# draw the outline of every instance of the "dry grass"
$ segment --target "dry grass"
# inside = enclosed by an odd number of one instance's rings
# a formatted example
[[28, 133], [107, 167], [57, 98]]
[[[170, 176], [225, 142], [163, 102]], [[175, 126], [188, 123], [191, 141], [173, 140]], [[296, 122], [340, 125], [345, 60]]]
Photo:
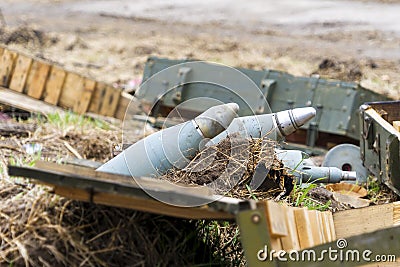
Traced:
[[[3, 145], [0, 154], [0, 265], [21, 266], [186, 266], [195, 263], [205, 264], [228, 265], [230, 260], [227, 256], [213, 252], [219, 250], [205, 237], [209, 232], [202, 226], [207, 222], [184, 220], [163, 216], [69, 200], [51, 193], [51, 188], [34, 184], [25, 179], [8, 177], [6, 164], [31, 165], [38, 159], [56, 161], [75, 155], [64, 145], [67, 141], [82, 157], [105, 161], [111, 157], [112, 144], [120, 142], [120, 129], [97, 121], [88, 120], [72, 114], [62, 116], [55, 114], [48, 117], [31, 119], [37, 126], [35, 131], [24, 137], [11, 137], [0, 140]], [[25, 147], [30, 144], [39, 144], [42, 150], [28, 155]]]
[[[176, 183], [206, 185], [212, 189], [216, 193], [244, 199], [256, 198], [261, 200], [264, 199], [270, 199], [279, 195], [286, 195], [290, 193], [293, 187], [294, 180], [293, 175], [289, 174], [275, 155], [274, 149], [276, 146], [277, 142], [266, 138], [256, 138], [248, 140], [244, 138], [236, 136], [230, 136], [232, 137], [222, 140], [219, 144], [208, 147], [200, 152], [183, 170], [177, 169], [173, 169], [161, 178]], [[257, 190], [251, 190], [249, 186], [252, 178], [257, 174], [266, 178]]]

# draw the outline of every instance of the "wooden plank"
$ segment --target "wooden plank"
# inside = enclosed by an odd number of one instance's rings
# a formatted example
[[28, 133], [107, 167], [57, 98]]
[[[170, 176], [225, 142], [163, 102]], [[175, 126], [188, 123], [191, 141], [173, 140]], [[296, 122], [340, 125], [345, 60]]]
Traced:
[[17, 58], [15, 67], [11, 80], [9, 87], [9, 88], [18, 92], [23, 92], [24, 88], [32, 62], [32, 58], [19, 54]]
[[400, 201], [396, 202], [394, 202], [393, 205], [393, 225], [400, 225]]
[[103, 83], [98, 82], [93, 93], [89, 107], [89, 112], [99, 114], [100, 112], [102, 101], [106, 93], [107, 85]]
[[285, 206], [274, 201], [268, 200], [269, 201], [265, 201], [265, 210], [266, 214], [267, 222], [269, 225], [270, 233], [271, 237], [280, 237], [287, 236], [288, 232], [286, 224], [286, 210]]
[[96, 82], [87, 78], [84, 78], [83, 83], [83, 91], [81, 95], [77, 100], [73, 108], [73, 111], [79, 114], [84, 114], [88, 109], [93, 92], [95, 90]]
[[[74, 194], [73, 198], [79, 198], [75, 195], [80, 191], [86, 193], [86, 197], [81, 200], [96, 202], [96, 196], [100, 195], [104, 195], [104, 200], [96, 203], [118, 206], [121, 202], [125, 202], [125, 207], [163, 214], [181, 217], [209, 219], [204, 214], [210, 213], [210, 219], [233, 219], [239, 208], [240, 200], [232, 198], [213, 195], [200, 194], [201, 189], [196, 193], [189, 191], [197, 188], [183, 188], [179, 186], [172, 187], [171, 183], [153, 178], [144, 179], [140, 178], [135, 179], [136, 181], [141, 180], [140, 186], [129, 184], [124, 184], [113, 181], [84, 176], [78, 173], [71, 174], [34, 167], [21, 167], [8, 165], [8, 172], [10, 176], [20, 176], [34, 179], [40, 183], [59, 188], [69, 188], [65, 191], [70, 194]], [[167, 204], [153, 197], [160, 195], [168, 196], [170, 200], [174, 199], [178, 200], [181, 206]], [[209, 204], [193, 207], [189, 203], [193, 202], [193, 200]], [[178, 207], [179, 213], [175, 214], [166, 212], [170, 207], [174, 210]], [[191, 212], [192, 208], [196, 211], [197, 216], [188, 216], [187, 214]], [[142, 188], [143, 182], [147, 183]], [[152, 207], [153, 202], [156, 206]]]
[[315, 246], [319, 245], [323, 243], [322, 231], [321, 226], [320, 228], [321, 223], [319, 219], [318, 211], [314, 210], [308, 210], [308, 215], [310, 223], [307, 227], [311, 228], [313, 242], [314, 246]]
[[313, 247], [315, 245], [314, 243], [313, 234], [310, 226], [311, 226], [308, 210], [304, 208], [299, 208], [301, 209], [296, 209], [295, 208], [294, 213], [296, 224], [300, 247], [302, 249]]
[[182, 218], [191, 219], [233, 219], [234, 215], [224, 212], [219, 212], [209, 209], [206, 207], [198, 207], [192, 208], [180, 207], [169, 205], [157, 200], [136, 198], [128, 196], [114, 194], [101, 192], [97, 192], [91, 195], [90, 191], [74, 188], [54, 186], [54, 192], [59, 195], [72, 199], [100, 204], [117, 207], [126, 208], [147, 212], [149, 212]]
[[[78, 174], [82, 176], [90, 177], [96, 179], [113, 183], [117, 183], [136, 186], [153, 188], [154, 189], [159, 188], [172, 190], [176, 190], [176, 187], [168, 182], [152, 178], [146, 178], [144, 177], [140, 178], [140, 186], [136, 181], [138, 180], [128, 176], [126, 176], [102, 172], [96, 171], [91, 168], [74, 165], [57, 164], [57, 163], [42, 161], [38, 161], [35, 163], [35, 167], [41, 169], [50, 171], [54, 171], [71, 174]], [[207, 195], [211, 195], [213, 192], [206, 187], [200, 187], [188, 186], [182, 185], [184, 190], [189, 193]]]
[[327, 220], [329, 224], [330, 234], [330, 236], [331, 240], [329, 241], [333, 241], [337, 239], [337, 238], [334, 222], [333, 216], [332, 212], [326, 212], [325, 216], [327, 217]]
[[40, 99], [42, 96], [47, 78], [50, 69], [50, 65], [47, 64], [42, 62], [37, 61], [33, 61], [27, 80], [24, 91], [28, 94], [27, 95], [37, 99]]
[[64, 110], [55, 106], [47, 104], [44, 102], [30, 97], [12, 90], [0, 87], [0, 103], [18, 108], [24, 110], [31, 112], [42, 114], [48, 114], [57, 112], [64, 113]]
[[142, 112], [140, 100], [133, 96], [125, 92], [122, 92], [117, 107], [114, 117], [119, 119], [122, 120], [125, 118], [125, 113], [129, 116], [134, 116], [132, 115], [138, 114]]
[[17, 55], [17, 54], [6, 49], [4, 49], [3, 53], [0, 59], [0, 86], [8, 88], [11, 80], [12, 75], [14, 68], [15, 59]]
[[60, 97], [59, 101], [59, 105], [64, 108], [73, 109], [77, 100], [81, 98], [81, 95], [83, 91], [83, 77], [75, 73], [68, 73], [66, 77]]
[[50, 73], [45, 86], [44, 93], [44, 101], [50, 104], [57, 105], [60, 97], [64, 82], [66, 74], [66, 72], [62, 69], [56, 66], [52, 66]]
[[119, 100], [121, 96], [121, 91], [118, 89], [109, 86], [106, 88], [106, 92], [104, 97], [102, 100], [101, 106], [99, 114], [106, 116], [108, 116], [113, 117], [116, 111]]
[[387, 204], [374, 206], [337, 212], [333, 216], [334, 222], [334, 226], [337, 238], [346, 238], [352, 236], [370, 232], [381, 229], [387, 228], [393, 226], [393, 203]]
[[331, 225], [329, 221], [330, 218], [328, 214], [331, 211], [325, 211], [319, 213], [322, 226], [323, 235], [324, 239], [324, 243], [332, 242], [333, 241], [332, 236]]
[[300, 246], [297, 231], [295, 219], [294, 214], [294, 208], [290, 207], [286, 207], [286, 226], [288, 231], [288, 235], [283, 237], [281, 237], [282, 249], [286, 251], [296, 250], [296, 251], [300, 250]]
[[278, 256], [278, 253], [277, 252], [281, 250], [283, 249], [282, 246], [281, 242], [281, 238], [277, 237], [272, 237], [271, 235], [270, 239], [271, 249], [276, 251], [274, 254], [273, 252], [273, 256]]
[[31, 133], [32, 133], [37, 129], [37, 125], [36, 124], [24, 123], [15, 122], [11, 120], [10, 121], [6, 121], [0, 120], [0, 136], [27, 136]]

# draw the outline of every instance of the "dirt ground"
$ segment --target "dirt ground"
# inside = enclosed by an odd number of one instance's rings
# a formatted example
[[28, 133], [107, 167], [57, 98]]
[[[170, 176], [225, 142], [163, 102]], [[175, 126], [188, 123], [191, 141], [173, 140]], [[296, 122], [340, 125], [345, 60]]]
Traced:
[[135, 83], [141, 77], [145, 60], [151, 55], [172, 58], [193, 58], [218, 62], [228, 65], [260, 69], [266, 68], [287, 71], [295, 75], [309, 75], [318, 72], [322, 77], [360, 82], [364, 86], [396, 98], [400, 97], [400, 25], [396, 18], [400, 11], [399, 1], [317, 1], [313, 0], [266, 2], [255, 1], [250, 4], [244, 1], [234, 0], [217, 1], [213, 9], [210, 1], [171, 1], [167, 4], [161, 1], [113, 1], [37, 0], [4, 0], [0, 3], [2, 30], [1, 38], [4, 43], [103, 81], [110, 82]]
[[[172, 59], [193, 58], [255, 69], [277, 69], [296, 75], [320, 74], [322, 77], [360, 82], [363, 86], [398, 99], [400, 95], [400, 4], [399, 0], [285, 0], [279, 1], [261, 0], [247, 1], [233, 0], [173, 1], [139, 0], [134, 1], [110, 0], [1, 0], [0, 5], [0, 43], [105, 82], [133, 86], [139, 83], [148, 56], [168, 57]], [[244, 263], [236, 226], [203, 221], [196, 222], [179, 220], [156, 215], [92, 205], [57, 197], [35, 185], [23, 186], [1, 176], [3, 184], [2, 198], [11, 202], [3, 201], [2, 212], [16, 216], [9, 219], [3, 216], [4, 225], [10, 225], [11, 235], [20, 234], [25, 237], [23, 245], [28, 248], [30, 254], [25, 257], [18, 238], [1, 256], [17, 255], [15, 261], [11, 258], [6, 260], [19, 266], [30, 260], [40, 266], [55, 259], [59, 264], [68, 266], [70, 262], [89, 266], [119, 266], [137, 262], [137, 266], [179, 266], [194, 262], [209, 263], [217, 258], [217, 266], [222, 263], [239, 266]], [[105, 161], [110, 155], [110, 143], [102, 144], [104, 135], [91, 139], [95, 135], [88, 130], [80, 134], [74, 132], [60, 131], [50, 152], [65, 153], [65, 141], [75, 147], [84, 157]], [[0, 172], [5, 169], [6, 158], [12, 158], [15, 153], [8, 145], [0, 151]], [[20, 212], [15, 207], [25, 207], [26, 211], [34, 210], [37, 222], [19, 219]], [[43, 220], [51, 231], [37, 232], [43, 235], [31, 235], [43, 227]], [[23, 139], [14, 139], [22, 152]], [[110, 142], [118, 137], [118, 133], [110, 132]], [[58, 236], [66, 236], [71, 240], [67, 243]], [[379, 198], [380, 190], [369, 198]], [[230, 242], [227, 250], [226, 239]], [[17, 198], [21, 194], [28, 197]], [[40, 134], [47, 135], [41, 129]]]

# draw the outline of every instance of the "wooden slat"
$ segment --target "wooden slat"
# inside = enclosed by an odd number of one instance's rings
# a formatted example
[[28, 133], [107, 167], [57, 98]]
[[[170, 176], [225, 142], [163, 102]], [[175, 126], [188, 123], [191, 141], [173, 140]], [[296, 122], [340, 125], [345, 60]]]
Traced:
[[2, 56], [5, 49], [4, 47], [0, 46], [0, 56]]
[[303, 208], [299, 208], [301, 209], [296, 209], [295, 208], [294, 213], [296, 224], [300, 247], [302, 249], [313, 247], [315, 245], [314, 242], [309, 215], [308, 210]]
[[169, 205], [157, 200], [136, 198], [128, 196], [100, 192], [96, 192], [91, 197], [90, 191], [86, 191], [81, 189], [55, 186], [54, 189], [55, 193], [65, 197], [77, 200], [107, 205], [116, 207], [127, 208], [147, 212], [149, 212], [182, 218], [191, 219], [233, 219], [234, 215], [224, 212], [218, 212], [211, 210], [206, 207], [192, 208], [180, 207]]
[[81, 95], [83, 91], [83, 77], [75, 73], [68, 73], [65, 79], [65, 81], [59, 101], [59, 105], [62, 107], [67, 108], [72, 110], [75, 105], [75, 104], [81, 97]]
[[100, 111], [101, 115], [113, 117], [116, 111], [119, 100], [121, 96], [121, 91], [110, 86], [108, 86], [106, 90], [106, 94], [102, 100]]
[[327, 218], [329, 225], [331, 241], [333, 241], [337, 239], [336, 230], [335, 228], [333, 214], [330, 212], [326, 212], [326, 214], [325, 214]]
[[325, 243], [333, 241], [334, 239], [332, 235], [332, 231], [331, 228], [333, 225], [333, 219], [331, 224], [330, 219], [331, 221], [332, 217], [328, 215], [332, 213], [328, 211], [324, 211], [326, 212], [321, 212], [320, 214], [322, 225], [323, 234]]
[[265, 201], [265, 208], [267, 221], [269, 225], [270, 233], [271, 237], [278, 237], [287, 236], [288, 232], [286, 224], [286, 207], [274, 201], [268, 200], [270, 201]]
[[66, 72], [62, 69], [56, 66], [52, 66], [50, 73], [45, 86], [44, 95], [44, 101], [50, 104], [57, 105], [60, 97], [64, 82], [66, 74]]
[[308, 210], [308, 215], [310, 223], [308, 227], [311, 228], [313, 242], [314, 246], [319, 245], [323, 243], [322, 231], [320, 227], [321, 223], [318, 215], [319, 212], [315, 210]]
[[[146, 186], [149, 188], [155, 189], [162, 186], [162, 189], [166, 189], [175, 190], [176, 188], [174, 185], [167, 182], [165, 182], [152, 178], [141, 178], [140, 185], [137, 184], [136, 180], [131, 177], [96, 171], [91, 168], [74, 165], [65, 165], [42, 161], [38, 161], [34, 164], [36, 168], [42, 169], [50, 171], [54, 171], [71, 174], [78, 174], [82, 176], [85, 176], [100, 180], [109, 182], [140, 186], [142, 187]], [[194, 194], [210, 195], [213, 193], [206, 187], [200, 187], [186, 186], [182, 185], [184, 188], [185, 192], [193, 193]]]
[[99, 82], [98, 82], [92, 95], [91, 101], [89, 107], [89, 112], [100, 114], [100, 112], [102, 101], [106, 93], [107, 85], [103, 83]]
[[114, 117], [118, 119], [123, 120], [126, 113], [128, 116], [132, 116], [136, 114], [140, 114], [142, 111], [141, 106], [141, 102], [135, 97], [125, 92], [122, 92], [117, 107]]
[[50, 65], [47, 64], [42, 62], [37, 61], [33, 61], [27, 80], [24, 91], [28, 94], [27, 95], [37, 99], [40, 99], [42, 96], [47, 78], [50, 69]]
[[15, 61], [17, 54], [6, 49], [4, 49], [3, 53], [0, 59], [0, 86], [2, 86], [8, 88], [11, 80], [12, 74], [14, 69]]
[[55, 106], [47, 104], [44, 102], [30, 97], [12, 90], [0, 87], [0, 103], [15, 107], [20, 109], [41, 114], [46, 114], [58, 112], [60, 113], [64, 113], [64, 110]]
[[400, 201], [398, 202], [393, 203], [393, 225], [400, 225]]
[[296, 251], [300, 250], [300, 246], [297, 232], [295, 219], [294, 214], [294, 208], [290, 207], [286, 207], [286, 226], [288, 231], [288, 235], [283, 237], [281, 237], [282, 249], [286, 251], [296, 250]]
[[387, 228], [393, 226], [393, 203], [387, 204], [374, 206], [337, 212], [333, 215], [335, 230], [337, 238], [345, 238], [351, 236], [357, 235], [370, 232], [381, 229]]
[[96, 83], [94, 80], [91, 80], [87, 78], [84, 78], [83, 83], [83, 91], [81, 95], [77, 100], [73, 108], [73, 111], [79, 114], [84, 114], [88, 109], [91, 99], [93, 93], [95, 89]]
[[23, 92], [24, 88], [30, 69], [32, 61], [32, 58], [19, 54], [17, 58], [15, 67], [11, 80], [9, 87], [9, 88], [18, 92]]

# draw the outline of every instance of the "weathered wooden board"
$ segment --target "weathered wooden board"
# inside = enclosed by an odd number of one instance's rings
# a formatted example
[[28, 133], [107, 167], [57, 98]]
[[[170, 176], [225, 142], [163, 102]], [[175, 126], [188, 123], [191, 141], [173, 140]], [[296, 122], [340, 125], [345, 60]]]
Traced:
[[298, 209], [295, 209], [294, 212], [295, 219], [297, 230], [299, 240], [300, 248], [303, 249], [312, 247], [315, 245], [313, 237], [313, 233], [311, 228], [311, 224], [308, 211], [309, 210], [302, 208]]
[[283, 237], [281, 237], [282, 249], [286, 251], [296, 250], [300, 250], [300, 246], [298, 236], [295, 219], [294, 214], [294, 210], [295, 208], [290, 207], [286, 207], [286, 226], [288, 231], [288, 235]]
[[387, 228], [393, 226], [393, 203], [388, 204], [380, 205], [357, 209], [353, 209], [344, 211], [337, 212], [333, 214], [334, 223], [334, 227], [336, 234], [336, 238], [346, 238], [352, 236], [370, 232], [381, 229]]
[[17, 58], [15, 67], [11, 80], [9, 87], [9, 88], [18, 92], [23, 92], [27, 77], [31, 67], [32, 62], [32, 58], [19, 54]]
[[88, 109], [94, 90], [95, 90], [96, 82], [87, 78], [83, 78], [83, 91], [81, 95], [77, 100], [73, 108], [73, 111], [79, 114], [84, 114]]
[[393, 203], [393, 224], [396, 225], [400, 225], [400, 201], [398, 202]]
[[121, 91], [114, 88], [110, 86], [106, 87], [106, 92], [104, 97], [102, 100], [100, 111], [100, 115], [108, 116], [113, 117], [116, 111], [119, 100], [121, 96]]
[[68, 73], [65, 79], [64, 85], [60, 96], [59, 103], [60, 106], [69, 109], [73, 109], [74, 106], [78, 99], [80, 99], [81, 95], [83, 91], [83, 77], [78, 74], [74, 73]]
[[26, 83], [24, 91], [28, 94], [27, 95], [37, 99], [41, 98], [43, 93], [45, 84], [47, 79], [50, 68], [50, 67], [51, 66], [46, 63], [38, 61], [34, 61], [32, 64]]
[[319, 219], [318, 211], [314, 210], [307, 210], [310, 223], [308, 227], [311, 228], [312, 236], [313, 241], [312, 242], [315, 246], [323, 243], [323, 238], [321, 228], [321, 223]]
[[117, 107], [114, 117], [119, 119], [122, 120], [125, 118], [125, 115], [130, 116], [141, 113], [141, 104], [139, 100], [131, 95], [125, 92], [122, 92]]
[[61, 94], [66, 74], [66, 72], [62, 69], [56, 66], [52, 66], [51, 70], [46, 83], [44, 93], [44, 101], [50, 104], [57, 105]]
[[64, 110], [56, 106], [51, 105], [39, 100], [30, 97], [24, 94], [16, 92], [10, 89], [0, 87], [0, 103], [18, 108], [24, 110], [40, 114], [60, 113], [64, 113]]
[[3, 53], [0, 59], [0, 86], [8, 88], [8, 87], [10, 83], [15, 64], [15, 60], [17, 56], [17, 54], [6, 49], [4, 49]]
[[151, 199], [144, 199], [121, 195], [102, 192], [97, 192], [91, 195], [90, 191], [80, 189], [57, 186], [53, 188], [55, 193], [68, 198], [83, 201], [111, 206], [131, 209], [176, 217], [190, 219], [233, 219], [234, 216], [225, 212], [218, 212], [210, 210], [205, 207], [187, 208], [169, 205], [159, 201]]
[[[120, 177], [116, 175], [116, 179], [112, 179], [113, 174], [107, 174], [110, 179], [88, 176], [81, 173], [71, 173], [72, 170], [65, 172], [58, 170], [49, 170], [42, 167], [26, 167], [8, 166], [9, 175], [27, 177], [35, 179], [41, 183], [53, 187], [56, 193], [70, 198], [118, 207], [128, 208], [184, 218], [199, 219], [234, 219], [234, 214], [238, 209], [240, 200], [220, 196], [210, 195], [199, 193], [190, 193], [191, 188], [183, 189], [179, 187], [173, 188], [168, 182], [152, 178], [146, 180], [138, 186], [130, 177]], [[181, 207], [174, 205], [169, 205], [152, 197], [148, 192], [167, 195], [172, 198], [183, 200], [181, 203], [191, 203], [193, 199], [197, 198], [202, 200], [209, 201], [209, 204], [196, 207]], [[86, 168], [85, 173], [95, 172], [93, 169]], [[68, 169], [68, 166], [63, 166], [62, 169]], [[147, 187], [147, 192], [142, 190]], [[42, 162], [42, 166], [47, 166]], [[52, 168], [56, 168], [53, 164]]]
[[100, 110], [102, 105], [102, 100], [106, 94], [107, 85], [103, 83], [99, 82], [98, 82], [92, 95], [91, 101], [89, 107], [89, 112], [100, 114]]
[[286, 210], [285, 206], [273, 201], [265, 201], [265, 208], [267, 221], [269, 225], [270, 233], [271, 237], [281, 237], [286, 236], [288, 235], [288, 231], [286, 223], [287, 218], [286, 217]]
[[24, 54], [15, 52], [0, 46], [0, 86], [6, 88], [23, 93], [31, 97], [42, 100], [48, 104], [57, 105], [63, 108], [72, 110], [80, 114], [89, 113], [93, 113], [104, 116], [113, 117], [123, 120], [126, 112], [132, 115], [141, 112], [140, 102], [132, 96], [118, 89], [111, 86], [80, 75], [31, 57]]

